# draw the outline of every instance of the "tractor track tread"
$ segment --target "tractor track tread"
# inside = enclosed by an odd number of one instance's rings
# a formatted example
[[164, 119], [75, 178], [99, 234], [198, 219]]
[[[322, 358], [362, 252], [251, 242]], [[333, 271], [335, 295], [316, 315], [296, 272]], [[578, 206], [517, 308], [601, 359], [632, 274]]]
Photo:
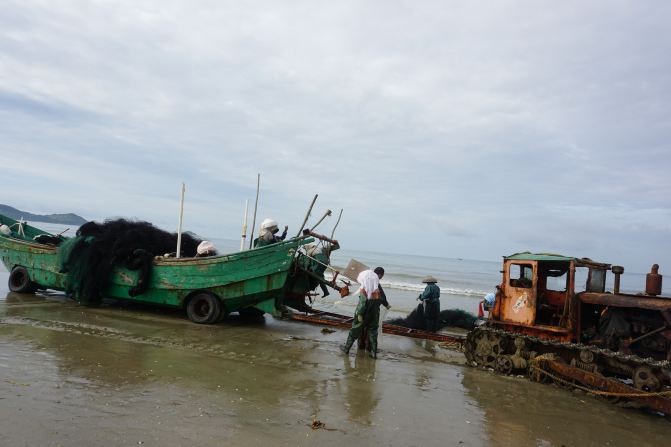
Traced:
[[480, 326], [469, 333], [465, 345], [467, 351], [473, 343], [469, 343], [474, 335], [479, 331], [487, 331], [502, 337], [511, 338], [522, 338], [533, 344], [539, 344], [551, 347], [558, 350], [568, 351], [574, 354], [578, 354], [582, 350], [588, 350], [603, 357], [614, 359], [624, 364], [634, 367], [647, 366], [653, 368], [658, 368], [669, 378], [671, 378], [671, 363], [667, 360], [654, 360], [652, 357], [642, 358], [636, 355], [627, 354], [596, 346], [570, 342], [559, 342], [513, 332], [510, 332], [488, 326]]

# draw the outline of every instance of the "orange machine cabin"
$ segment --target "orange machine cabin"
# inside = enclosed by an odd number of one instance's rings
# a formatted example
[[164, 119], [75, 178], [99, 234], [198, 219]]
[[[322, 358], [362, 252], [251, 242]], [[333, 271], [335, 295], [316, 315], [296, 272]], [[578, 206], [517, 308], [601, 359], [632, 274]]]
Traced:
[[[550, 254], [519, 253], [504, 258], [502, 284], [498, 287], [496, 305], [489, 320], [507, 330], [548, 339], [563, 341], [575, 341], [579, 339], [577, 319], [579, 312], [575, 297], [577, 291], [604, 292], [606, 273], [611, 265], [592, 262], [587, 259], [581, 259]], [[580, 282], [576, 293], [576, 281]]]

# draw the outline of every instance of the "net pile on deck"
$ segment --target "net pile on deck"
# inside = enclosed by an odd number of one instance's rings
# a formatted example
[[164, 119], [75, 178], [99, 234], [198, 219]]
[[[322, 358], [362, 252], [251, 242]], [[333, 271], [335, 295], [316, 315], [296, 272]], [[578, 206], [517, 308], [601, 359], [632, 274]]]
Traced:
[[[122, 219], [107, 220], [103, 223], [89, 222], [80, 227], [75, 237], [62, 243], [59, 248], [59, 259], [62, 272], [67, 274], [67, 292], [79, 302], [87, 304], [99, 304], [102, 298], [102, 292], [110, 281], [113, 269], [117, 266], [139, 271], [138, 284], [129, 291], [129, 296], [136, 296], [146, 291], [150, 277], [153, 257], [176, 251], [177, 234], [164, 231], [147, 222]], [[196, 255], [197, 246], [201, 241], [188, 234], [182, 234], [181, 243], [181, 254], [190, 257]]]

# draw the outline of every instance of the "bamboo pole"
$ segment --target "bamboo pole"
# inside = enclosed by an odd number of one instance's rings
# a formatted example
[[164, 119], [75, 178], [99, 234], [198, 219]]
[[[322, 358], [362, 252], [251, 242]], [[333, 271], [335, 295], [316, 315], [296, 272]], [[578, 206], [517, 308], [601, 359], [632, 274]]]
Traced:
[[305, 226], [313, 208], [318, 196], [316, 193], [307, 212], [303, 222], [296, 236], [297, 237], [301, 236], [302, 231]]
[[260, 184], [260, 174], [261, 173], [257, 174], [257, 184], [256, 197], [253, 217], [253, 221], [250, 238], [249, 243], [249, 249], [251, 249], [253, 244], [256, 219], [257, 215], [258, 203]]
[[242, 234], [241, 238], [240, 251], [244, 251], [246, 237], [247, 227], [248, 205], [248, 200], [246, 200], [245, 203], [245, 209], [243, 219]]
[[339, 215], [339, 216], [335, 225], [332, 231], [331, 235], [331, 239], [333, 239], [335, 231], [341, 219], [342, 213], [343, 213], [343, 209], [341, 209]]
[[180, 204], [179, 219], [178, 224], [177, 237], [176, 258], [180, 258], [181, 252], [182, 225], [183, 221], [183, 210], [185, 191], [185, 185], [186, 184], [182, 183], [181, 191]]
[[312, 231], [316, 230], [315, 229], [324, 219], [332, 214], [332, 210], [328, 209], [327, 210], [325, 213], [319, 220], [310, 230]]

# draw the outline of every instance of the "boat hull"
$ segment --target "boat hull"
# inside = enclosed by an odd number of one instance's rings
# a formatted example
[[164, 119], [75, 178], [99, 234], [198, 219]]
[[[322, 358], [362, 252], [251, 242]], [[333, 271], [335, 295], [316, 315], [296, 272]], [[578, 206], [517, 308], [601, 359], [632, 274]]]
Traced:
[[[288, 275], [296, 250], [306, 240], [295, 239], [252, 250], [227, 255], [202, 258], [165, 258], [159, 257], [154, 260], [148, 290], [141, 295], [130, 297], [129, 290], [137, 284], [139, 272], [119, 267], [115, 267], [103, 294], [105, 297], [166, 306], [183, 308], [193, 293], [206, 291], [218, 297], [227, 313], [258, 304], [263, 301], [282, 297]], [[0, 258], [10, 272], [16, 267], [23, 267], [27, 270], [31, 281], [39, 288], [65, 291], [68, 286], [68, 276], [60, 271], [58, 248], [13, 238], [0, 236]]]

